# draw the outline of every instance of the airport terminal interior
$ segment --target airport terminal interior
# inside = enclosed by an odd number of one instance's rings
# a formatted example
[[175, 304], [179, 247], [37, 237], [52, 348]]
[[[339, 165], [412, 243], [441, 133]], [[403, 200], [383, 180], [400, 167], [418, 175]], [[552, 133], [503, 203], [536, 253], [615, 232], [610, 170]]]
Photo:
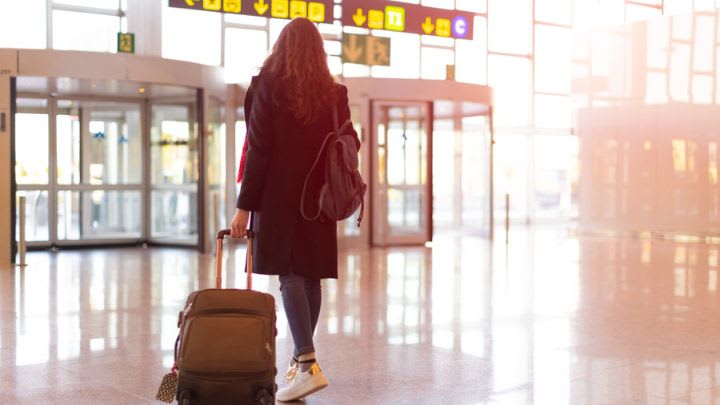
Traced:
[[[417, 404], [613, 404], [720, 404], [720, 130], [720, 0], [0, 0], [0, 404], [163, 404], [155, 398], [162, 377], [173, 367], [179, 315], [190, 292], [214, 287], [216, 262], [223, 263], [226, 288], [245, 288], [246, 241], [228, 239], [223, 255], [216, 258], [215, 233], [230, 226], [241, 184], [235, 182], [248, 127], [243, 106], [248, 87], [285, 25], [295, 17], [309, 18], [321, 30], [331, 73], [348, 88], [351, 118], [361, 141], [359, 170], [368, 185], [363, 222], [356, 227], [359, 212], [337, 225], [339, 279], [322, 281], [323, 305], [315, 337], [317, 356], [331, 385], [297, 403], [350, 405]], [[253, 287], [276, 298], [278, 383], [292, 355], [293, 344], [275, 276], [253, 275]]]

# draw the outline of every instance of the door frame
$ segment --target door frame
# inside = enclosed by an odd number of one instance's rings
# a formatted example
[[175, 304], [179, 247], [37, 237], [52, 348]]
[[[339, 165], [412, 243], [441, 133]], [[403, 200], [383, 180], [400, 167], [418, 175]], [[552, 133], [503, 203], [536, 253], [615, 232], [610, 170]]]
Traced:
[[[434, 232], [433, 223], [433, 173], [432, 169], [433, 153], [433, 139], [434, 115], [433, 102], [425, 100], [397, 100], [380, 98], [370, 99], [369, 109], [370, 113], [370, 128], [369, 132], [371, 169], [370, 174], [370, 215], [371, 219], [370, 246], [414, 246], [423, 245], [432, 241]], [[392, 236], [387, 231], [387, 199], [380, 195], [380, 186], [378, 178], [379, 156], [378, 128], [380, 119], [377, 115], [378, 108], [385, 107], [402, 107], [419, 106], [423, 107], [425, 118], [421, 126], [425, 131], [425, 141], [426, 145], [425, 158], [425, 182], [422, 200], [423, 205], [424, 235]], [[387, 168], [384, 175], [387, 176]]]

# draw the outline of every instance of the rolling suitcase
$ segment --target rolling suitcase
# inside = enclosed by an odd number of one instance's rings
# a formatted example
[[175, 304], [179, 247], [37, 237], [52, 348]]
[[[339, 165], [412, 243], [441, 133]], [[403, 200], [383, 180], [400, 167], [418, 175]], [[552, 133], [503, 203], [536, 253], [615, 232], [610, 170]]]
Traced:
[[184, 310], [180, 313], [178, 323], [180, 331], [175, 347], [175, 361], [177, 372], [177, 385], [176, 398], [180, 405], [192, 405], [249, 404], [274, 405], [276, 389], [275, 378], [277, 372], [275, 359], [276, 311], [273, 295], [251, 290], [253, 234], [248, 230], [247, 277], [247, 289], [222, 289], [222, 259], [223, 239], [230, 234], [230, 230], [221, 230], [217, 236], [216, 288], [196, 291], [188, 297]]

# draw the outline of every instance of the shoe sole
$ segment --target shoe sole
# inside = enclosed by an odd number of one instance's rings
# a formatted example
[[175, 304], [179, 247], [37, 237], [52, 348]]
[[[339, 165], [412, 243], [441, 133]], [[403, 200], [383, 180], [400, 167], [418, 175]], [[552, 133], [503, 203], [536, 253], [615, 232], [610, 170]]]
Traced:
[[304, 398], [321, 390], [325, 388], [330, 384], [328, 383], [326, 379], [323, 383], [295, 397], [294, 397], [287, 399], [283, 399], [285, 400], [278, 399], [278, 401], [283, 402], [290, 402], [304, 399]]

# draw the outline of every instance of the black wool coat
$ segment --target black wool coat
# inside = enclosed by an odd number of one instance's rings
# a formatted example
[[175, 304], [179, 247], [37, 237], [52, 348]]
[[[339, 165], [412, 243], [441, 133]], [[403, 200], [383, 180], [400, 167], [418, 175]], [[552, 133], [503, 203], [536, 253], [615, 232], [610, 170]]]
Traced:
[[[237, 204], [237, 208], [255, 212], [252, 228], [255, 234], [254, 247], [254, 273], [270, 275], [284, 275], [292, 272], [312, 279], [337, 278], [337, 226], [335, 221], [323, 220], [307, 221], [300, 215], [300, 203], [304, 181], [318, 153], [325, 136], [334, 129], [331, 107], [317, 113], [317, 119], [310, 125], [302, 125], [286, 107], [284, 101], [283, 86], [271, 76], [262, 74], [254, 77], [245, 101], [245, 108], [248, 132], [248, 146], [245, 169]], [[317, 210], [317, 197], [324, 178], [324, 158], [311, 178], [305, 201], [306, 214], [311, 217]], [[340, 124], [351, 117], [346, 87], [338, 84], [336, 88], [337, 94], [337, 108]]]

